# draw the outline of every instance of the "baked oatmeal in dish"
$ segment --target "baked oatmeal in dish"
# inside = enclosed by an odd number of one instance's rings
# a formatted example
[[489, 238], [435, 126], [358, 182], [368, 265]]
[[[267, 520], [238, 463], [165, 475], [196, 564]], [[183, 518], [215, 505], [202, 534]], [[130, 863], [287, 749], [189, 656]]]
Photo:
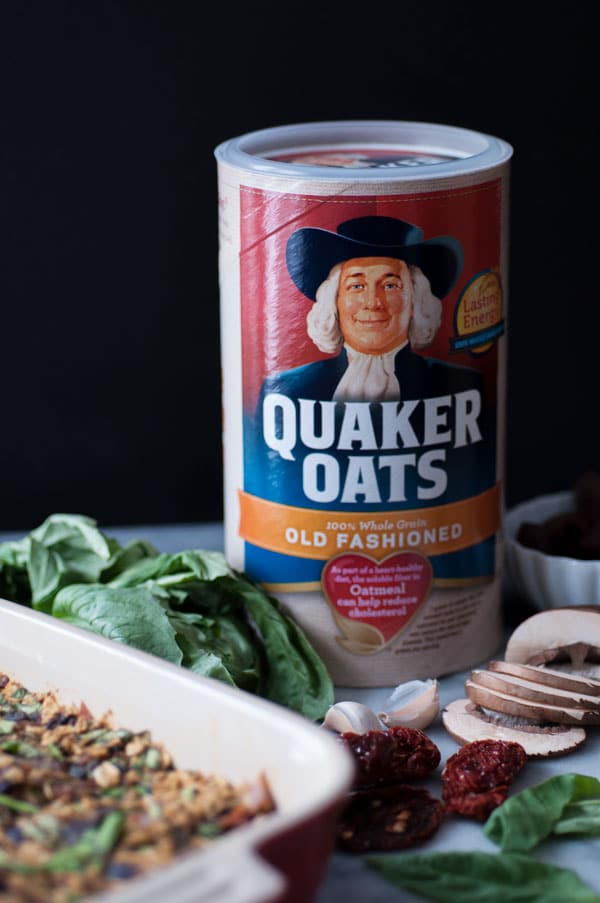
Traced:
[[235, 785], [221, 776], [177, 768], [164, 745], [154, 742], [149, 731], [134, 732], [113, 724], [110, 712], [96, 718], [84, 704], [64, 706], [53, 692], [34, 693], [0, 672], [0, 900], [4, 903], [68, 903], [113, 888], [173, 861], [179, 854], [206, 846], [231, 830], [276, 809], [266, 778], [260, 774], [255, 782]]

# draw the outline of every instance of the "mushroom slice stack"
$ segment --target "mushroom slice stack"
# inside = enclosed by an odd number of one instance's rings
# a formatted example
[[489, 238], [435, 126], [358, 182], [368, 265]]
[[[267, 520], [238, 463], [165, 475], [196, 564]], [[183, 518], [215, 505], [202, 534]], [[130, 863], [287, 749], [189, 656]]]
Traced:
[[460, 742], [468, 742], [486, 737], [519, 741], [530, 757], [561, 755], [581, 745], [586, 737], [585, 726], [600, 724], [600, 681], [584, 676], [577, 676], [541, 666], [525, 665], [503, 661], [490, 661], [486, 669], [475, 669], [465, 683], [466, 699], [458, 700], [446, 708], [442, 716], [444, 725], [449, 733]]
[[465, 683], [466, 696], [476, 704], [494, 711], [510, 715], [523, 717], [536, 722], [548, 722], [561, 724], [592, 725], [600, 725], [600, 700], [594, 697], [585, 696], [523, 679], [484, 671], [474, 671]]
[[587, 695], [593, 697], [597, 697], [600, 705], [600, 680], [584, 675], [579, 675], [543, 666], [530, 665], [499, 660], [490, 662], [487, 666], [490, 671], [498, 672], [553, 687]]
[[559, 755], [578, 747], [586, 738], [585, 726], [600, 725], [600, 607], [572, 606], [562, 609], [552, 609], [535, 614], [521, 623], [509, 638], [504, 661], [491, 661], [485, 669], [474, 670], [464, 684], [467, 699], [458, 700], [445, 708], [441, 718], [448, 733], [462, 743], [484, 738], [511, 739], [521, 743], [529, 756]]
[[527, 719], [502, 714], [486, 710], [467, 699], [459, 699], [447, 705], [442, 714], [443, 723], [447, 731], [458, 743], [463, 744], [486, 738], [517, 742], [521, 744], [527, 756], [533, 758], [558, 756], [571, 752], [583, 744], [587, 735], [583, 728], [564, 725], [536, 723]]

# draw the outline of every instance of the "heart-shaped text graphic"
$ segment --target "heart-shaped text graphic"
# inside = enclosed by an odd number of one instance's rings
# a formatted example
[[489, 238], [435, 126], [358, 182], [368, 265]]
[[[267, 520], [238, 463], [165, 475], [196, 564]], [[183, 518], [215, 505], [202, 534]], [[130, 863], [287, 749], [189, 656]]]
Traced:
[[379, 562], [361, 553], [341, 554], [329, 560], [323, 569], [321, 581], [325, 595], [331, 607], [335, 621], [342, 635], [337, 637], [338, 642], [349, 651], [359, 654], [370, 654], [380, 651], [404, 629], [428, 595], [433, 577], [431, 565], [428, 559], [416, 552], [402, 552], [390, 555]]

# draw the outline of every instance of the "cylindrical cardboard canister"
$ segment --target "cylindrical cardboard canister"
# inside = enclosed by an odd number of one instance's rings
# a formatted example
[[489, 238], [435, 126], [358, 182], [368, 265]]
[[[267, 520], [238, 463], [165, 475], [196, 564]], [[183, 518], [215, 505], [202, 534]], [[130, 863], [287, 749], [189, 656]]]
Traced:
[[493, 655], [501, 643], [502, 534], [506, 347], [509, 145], [498, 137], [444, 125], [397, 121], [342, 121], [299, 124], [252, 132], [226, 141], [215, 148], [219, 186], [221, 350], [222, 354], [225, 553], [230, 563], [264, 586], [300, 624], [338, 685], [381, 686], [458, 671]]

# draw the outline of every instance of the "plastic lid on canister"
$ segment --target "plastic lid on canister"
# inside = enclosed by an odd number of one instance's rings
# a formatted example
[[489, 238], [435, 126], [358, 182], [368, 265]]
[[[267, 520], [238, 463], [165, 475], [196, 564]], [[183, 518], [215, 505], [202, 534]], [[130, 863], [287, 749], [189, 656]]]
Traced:
[[509, 160], [513, 152], [512, 145], [494, 136], [460, 127], [431, 123], [383, 120], [341, 120], [287, 125], [250, 132], [219, 144], [214, 151], [217, 160], [247, 171], [293, 178], [347, 180], [351, 175], [361, 180], [416, 179], [418, 169], [428, 179], [443, 178], [490, 169]]

